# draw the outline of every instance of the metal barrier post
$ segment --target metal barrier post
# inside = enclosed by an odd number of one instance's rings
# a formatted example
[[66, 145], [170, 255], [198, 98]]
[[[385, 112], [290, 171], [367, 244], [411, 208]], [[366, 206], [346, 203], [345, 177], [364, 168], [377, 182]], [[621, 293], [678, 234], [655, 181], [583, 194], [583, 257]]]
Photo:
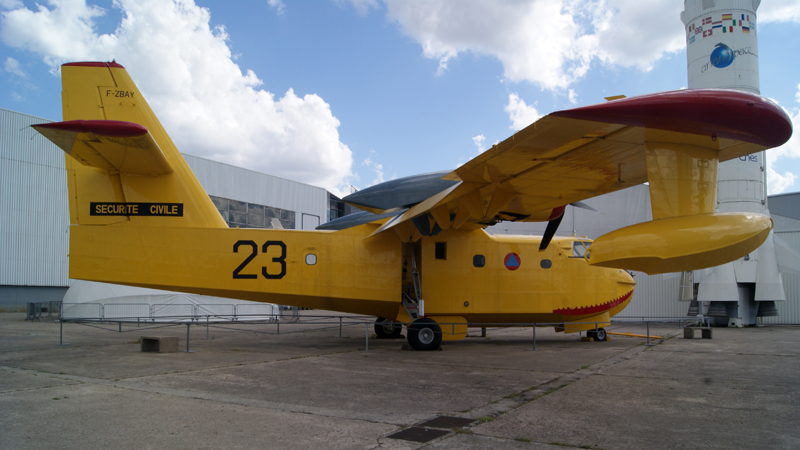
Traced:
[[60, 335], [59, 344], [60, 346], [64, 346], [71, 345], [68, 343], [63, 343], [63, 320], [61, 319], [59, 319], [60, 327]]
[[646, 346], [651, 346], [650, 341], [650, 335], [649, 328], [650, 322], [646, 322], [647, 328], [647, 337]]
[[207, 314], [207, 333], [206, 340], [210, 339], [209, 338], [209, 317]]
[[339, 320], [339, 338], [343, 337], [342, 336], [342, 318], [340, 315]]
[[122, 330], [121, 321], [119, 321], [118, 324], [118, 332], [120, 332], [121, 334]]
[[187, 328], [186, 347], [186, 351], [187, 353], [191, 351], [189, 350], [190, 330], [190, 323], [187, 323]]
[[277, 333], [277, 335], [280, 335], [280, 321], [278, 321], [280, 320], [276, 321]]
[[366, 341], [365, 353], [369, 352], [369, 347], [368, 349], [369, 341], [369, 324], [367, 323], [365, 323], [365, 343]]
[[532, 327], [532, 340], [533, 338], [532, 345], [532, 349], [529, 350], [534, 351], [536, 351], [536, 324], [534, 323]]

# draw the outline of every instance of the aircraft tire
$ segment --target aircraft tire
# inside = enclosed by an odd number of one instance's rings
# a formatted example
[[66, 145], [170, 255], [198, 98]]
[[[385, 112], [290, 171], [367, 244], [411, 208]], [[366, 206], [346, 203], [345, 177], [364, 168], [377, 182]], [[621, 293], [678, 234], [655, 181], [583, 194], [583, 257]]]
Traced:
[[407, 339], [410, 346], [414, 349], [420, 351], [429, 351], [439, 349], [442, 339], [442, 334], [440, 326], [434, 320], [426, 318], [422, 318], [416, 320], [408, 326], [408, 333]]
[[607, 339], [607, 333], [605, 329], [603, 328], [599, 328], [596, 333], [592, 331], [593, 335], [590, 337], [593, 337], [595, 341], [606, 341]]
[[376, 334], [379, 339], [395, 339], [401, 337], [402, 329], [402, 323], [394, 321], [381, 317], [377, 317], [374, 328]]

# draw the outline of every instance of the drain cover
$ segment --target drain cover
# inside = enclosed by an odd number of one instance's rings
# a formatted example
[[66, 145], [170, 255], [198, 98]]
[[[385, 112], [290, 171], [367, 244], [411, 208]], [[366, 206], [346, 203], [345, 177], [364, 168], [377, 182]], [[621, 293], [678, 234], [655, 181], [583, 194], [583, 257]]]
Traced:
[[439, 428], [444, 429], [461, 428], [478, 421], [475, 419], [447, 416], [440, 416], [420, 424], [417, 426], [424, 427]]
[[394, 439], [398, 439], [423, 443], [427, 442], [449, 433], [449, 430], [444, 430], [419, 427], [413, 426], [386, 437]]

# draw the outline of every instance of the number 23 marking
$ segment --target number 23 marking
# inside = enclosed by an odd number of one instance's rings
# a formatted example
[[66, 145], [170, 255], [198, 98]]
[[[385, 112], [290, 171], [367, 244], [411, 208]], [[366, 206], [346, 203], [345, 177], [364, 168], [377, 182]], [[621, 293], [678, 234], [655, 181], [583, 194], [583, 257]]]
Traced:
[[[255, 274], [240, 273], [257, 255], [258, 251], [258, 245], [253, 240], [239, 240], [233, 246], [233, 252], [238, 254], [240, 246], [250, 246], [251, 252], [246, 258], [233, 272], [233, 279], [257, 279], [259, 275]], [[277, 246], [281, 248], [281, 252], [280, 256], [272, 258], [272, 262], [279, 263], [281, 268], [280, 272], [276, 274], [272, 274], [268, 272], [267, 267], [262, 267], [261, 273], [264, 278], [269, 279], [280, 279], [284, 277], [286, 273], [286, 264], [287, 248], [284, 242], [280, 241], [266, 241], [262, 247], [262, 253], [267, 254], [269, 246]]]

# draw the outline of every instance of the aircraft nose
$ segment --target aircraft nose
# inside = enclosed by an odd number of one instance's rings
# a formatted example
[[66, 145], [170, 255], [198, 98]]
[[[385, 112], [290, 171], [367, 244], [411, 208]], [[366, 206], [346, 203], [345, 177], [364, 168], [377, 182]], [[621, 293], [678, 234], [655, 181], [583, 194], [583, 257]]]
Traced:
[[634, 285], [637, 283], [636, 282], [631, 273], [630, 274], [627, 270], [619, 269], [618, 270], [618, 283], [625, 284]]

